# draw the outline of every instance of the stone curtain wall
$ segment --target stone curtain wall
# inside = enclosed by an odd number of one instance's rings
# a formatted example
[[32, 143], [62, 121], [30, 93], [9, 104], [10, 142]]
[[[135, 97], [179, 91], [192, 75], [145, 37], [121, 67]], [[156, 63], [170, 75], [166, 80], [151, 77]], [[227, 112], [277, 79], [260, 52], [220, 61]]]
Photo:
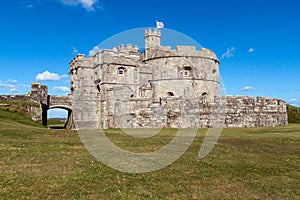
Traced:
[[[150, 101], [138, 101], [135, 99], [125, 102], [121, 101], [116, 103], [110, 116], [115, 115], [111, 119], [100, 123], [103, 128], [131, 128], [146, 127], [150, 128], [161, 127], [180, 127], [184, 128], [195, 127], [211, 127], [211, 120], [218, 117], [222, 120], [222, 116], [218, 116], [218, 112], [214, 110], [216, 107], [216, 102], [206, 102], [204, 97], [191, 100], [185, 100], [174, 97], [162, 98], [160, 103], [151, 104]], [[282, 100], [274, 98], [263, 97], [237, 96], [227, 96], [226, 100], [224, 127], [248, 127], [271, 126], [278, 126], [287, 125], [287, 114], [286, 103]], [[18, 101], [22, 102], [31, 101], [35, 102], [30, 95], [1, 95], [0, 100], [5, 101]], [[40, 106], [33, 106], [29, 105], [27, 109], [30, 117], [36, 121], [41, 121], [41, 110]], [[64, 98], [52, 96], [53, 100], [61, 105], [65, 104], [70, 101], [69, 97]], [[88, 126], [81, 125], [85, 128], [92, 127], [96, 128], [97, 124], [97, 116], [93, 116], [92, 124], [88, 124]], [[81, 105], [76, 105], [77, 109], [86, 110], [85, 106], [80, 101]], [[1, 109], [9, 109], [10, 105], [2, 104]], [[127, 112], [122, 114], [121, 107], [127, 106]], [[89, 116], [91, 112], [83, 112]], [[89, 103], [88, 107], [92, 108], [97, 105], [91, 106]], [[96, 103], [96, 101], [92, 100], [88, 102]], [[82, 123], [87, 124], [84, 118]]]
[[19, 112], [29, 116], [32, 120], [41, 122], [45, 125], [47, 125], [47, 111], [52, 108], [60, 108], [64, 109], [68, 111], [68, 128], [73, 129], [74, 127], [72, 118], [71, 114], [73, 106], [72, 105], [72, 101], [70, 96], [52, 96], [48, 95], [48, 87], [44, 85], [40, 85], [40, 83], [34, 82], [32, 84], [31, 90], [28, 94], [22, 95], [0, 95], [0, 109], [9, 110], [15, 112]]
[[234, 97], [226, 97], [227, 101], [226, 102], [226, 110], [225, 127], [248, 127], [271, 126], [276, 126], [287, 125], [287, 116], [286, 103], [282, 100], [274, 98], [262, 97], [257, 97], [257, 99], [253, 98], [255, 97], [243, 96], [237, 97], [233, 96]]
[[[219, 108], [218, 99], [215, 99], [215, 102], [207, 102], [203, 97], [191, 99], [185, 99], [173, 97], [165, 98], [161, 99], [160, 103], [154, 103], [150, 104], [146, 101], [137, 101], [137, 99], [133, 99], [129, 101], [121, 101], [116, 103], [111, 114], [113, 117], [108, 124], [104, 122], [101, 124], [107, 124], [102, 128], [159, 128], [166, 127], [179, 128], [201, 128], [214, 127], [214, 124], [222, 122], [223, 127], [249, 127], [272, 126], [276, 126], [287, 125], [287, 114], [286, 105], [284, 101], [278, 99], [265, 97], [257, 97], [257, 98], [246, 96], [231, 96], [226, 98], [224, 107]], [[125, 107], [128, 112], [124, 112]]]
[[31, 119], [34, 121], [42, 121], [42, 109], [39, 103], [32, 98], [31, 96], [27, 95], [0, 95], [0, 109], [6, 110], [14, 112], [19, 112], [26, 115]]
[[26, 101], [32, 101], [32, 99], [30, 95], [0, 95], [0, 100], [3, 101], [21, 101], [25, 102]]

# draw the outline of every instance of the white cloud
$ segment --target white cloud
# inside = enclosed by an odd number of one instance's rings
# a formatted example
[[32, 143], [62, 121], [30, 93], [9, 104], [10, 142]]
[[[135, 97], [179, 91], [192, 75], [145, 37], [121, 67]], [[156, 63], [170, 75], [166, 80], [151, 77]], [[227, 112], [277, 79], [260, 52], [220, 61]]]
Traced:
[[290, 91], [287, 89], [279, 88], [274, 90], [277, 92], [280, 92], [281, 93]]
[[11, 89], [17, 87], [15, 85], [11, 84], [3, 83], [0, 79], [0, 87], [8, 88]]
[[0, 79], [0, 87], [6, 88], [9, 89], [10, 92], [17, 92], [18, 91], [15, 85], [11, 84], [3, 83]]
[[50, 71], [46, 71], [42, 73], [39, 73], [36, 77], [37, 80], [40, 81], [55, 81], [59, 80], [63, 78], [67, 78], [69, 76], [67, 75], [61, 75], [54, 73], [48, 72]]
[[69, 92], [69, 88], [65, 86], [57, 86], [53, 87], [53, 90], [51, 91], [56, 92]]
[[98, 52], [102, 50], [97, 46], [96, 46], [90, 51], [89, 52], [89, 56], [93, 56], [94, 55]]
[[15, 88], [12, 88], [11, 87], [10, 92], [17, 92], [19, 91]]
[[295, 106], [300, 107], [300, 100], [296, 99], [297, 98], [293, 98], [288, 101], [287, 102], [287, 103], [292, 105]]
[[8, 82], [17, 84], [19, 82], [17, 80], [9, 79], [6, 81]]
[[235, 47], [229, 47], [231, 48], [227, 48], [226, 52], [224, 54], [223, 53], [221, 57], [223, 58], [221, 59], [233, 57], [234, 56], [233, 53], [235, 51]]
[[240, 89], [242, 91], [251, 91], [255, 90], [255, 88], [250, 86], [246, 86]]
[[248, 52], [250, 53], [254, 52], [254, 48], [249, 48]]
[[68, 78], [68, 75], [64, 74], [66, 75], [60, 75], [61, 78]]
[[78, 54], [78, 50], [74, 47], [70, 47], [72, 48], [72, 53], [70, 54], [74, 55], [77, 55]]
[[[84, 8], [89, 11], [91, 11], [95, 10], [95, 6], [98, 2], [99, 4], [99, 0], [60, 0], [62, 4], [70, 6], [75, 6], [80, 5]], [[100, 7], [98, 8], [103, 8], [101, 7]]]
[[20, 90], [18, 89], [25, 88], [30, 88], [30, 86], [26, 84], [19, 83], [17, 80], [9, 79], [5, 82], [7, 83], [5, 83], [0, 80], [0, 87], [4, 88], [10, 91], [11, 92], [17, 92]]

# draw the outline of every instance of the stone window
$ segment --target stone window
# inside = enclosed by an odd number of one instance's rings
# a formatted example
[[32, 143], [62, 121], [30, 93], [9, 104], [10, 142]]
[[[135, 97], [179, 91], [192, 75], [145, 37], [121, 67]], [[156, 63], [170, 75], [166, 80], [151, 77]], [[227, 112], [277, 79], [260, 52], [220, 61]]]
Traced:
[[145, 90], [140, 90], [139, 93], [140, 97], [144, 97], [145, 95]]
[[119, 67], [117, 73], [118, 71], [118, 75], [124, 75], [125, 73], [125, 68], [123, 67]]
[[170, 98], [170, 96], [174, 96], [174, 93], [172, 92], [168, 92], [167, 94]]
[[189, 71], [188, 70], [184, 70], [184, 76], [189, 76]]
[[191, 67], [187, 66], [188, 67], [184, 67], [183, 70], [183, 76], [188, 77], [186, 76], [191, 76]]
[[214, 75], [216, 72], [215, 68], [212, 72]]

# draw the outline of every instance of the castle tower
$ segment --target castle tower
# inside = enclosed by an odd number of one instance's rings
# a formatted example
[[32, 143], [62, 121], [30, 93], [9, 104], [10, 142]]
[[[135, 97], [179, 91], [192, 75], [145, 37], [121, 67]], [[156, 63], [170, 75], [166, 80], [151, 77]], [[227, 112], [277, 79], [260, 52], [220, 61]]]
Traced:
[[151, 54], [151, 49], [153, 49], [160, 46], [161, 33], [160, 30], [156, 29], [153, 30], [153, 31], [150, 29], [144, 31], [145, 47], [145, 59], [148, 59]]
[[160, 46], [160, 42], [161, 34], [160, 30], [156, 29], [153, 30], [153, 31], [150, 29], [144, 31], [145, 47], [146, 51], [149, 48], [151, 48]]
[[38, 82], [32, 82], [30, 95], [35, 101], [39, 101], [44, 103], [47, 104], [48, 88], [48, 86], [44, 85], [42, 85]]

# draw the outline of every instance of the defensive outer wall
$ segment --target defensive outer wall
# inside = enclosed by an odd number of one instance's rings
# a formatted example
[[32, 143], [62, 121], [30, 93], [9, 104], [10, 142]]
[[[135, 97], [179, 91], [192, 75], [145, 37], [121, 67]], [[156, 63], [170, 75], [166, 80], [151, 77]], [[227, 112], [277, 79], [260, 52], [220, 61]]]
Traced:
[[[227, 96], [226, 99], [225, 116], [224, 127], [249, 127], [272, 126], [278, 126], [287, 125], [287, 116], [286, 103], [282, 100], [274, 98], [265, 97], [237, 96]], [[47, 111], [52, 108], [61, 108], [66, 110], [70, 113], [65, 127], [75, 129], [72, 119], [73, 117], [72, 112], [73, 108], [70, 96], [50, 96], [45, 92], [48, 87], [33, 83], [33, 91], [25, 95], [1, 95], [0, 100], [15, 101], [31, 101], [39, 103], [40, 107], [32, 106], [28, 107], [28, 113], [34, 121], [41, 121], [45, 125], [47, 125]], [[176, 119], [175, 115], [181, 116], [176, 109], [172, 110], [166, 108], [166, 112], [162, 112], [166, 114], [159, 119], [150, 121], [149, 116], [158, 112], [154, 105], [154, 107], [146, 109], [142, 112], [140, 112], [138, 117], [140, 125], [146, 127], [147, 124], [153, 123], [157, 123], [164, 120], [167, 122], [161, 125], [169, 128], [172, 122], [175, 126], [180, 119]], [[215, 104], [212, 102], [203, 103], [204, 99], [199, 101], [199, 121], [195, 121], [193, 126], [204, 127], [209, 127], [211, 116], [211, 112]], [[168, 101], [178, 101], [178, 99], [173, 97], [163, 98], [163, 102]], [[1, 107], [5, 107], [8, 105], [2, 104]], [[87, 121], [86, 123], [91, 123], [91, 121]], [[186, 108], [191, 110], [192, 108]]]
[[48, 95], [48, 87], [37, 82], [33, 82], [31, 87], [31, 91], [27, 94], [23, 95], [0, 95], [0, 99], [3, 102], [7, 101], [9, 103], [4, 103], [0, 104], [3, 109], [9, 109], [11, 101], [26, 102], [36, 102], [38, 106], [30, 105], [26, 106], [27, 112], [26, 114], [34, 121], [40, 121], [43, 125], [47, 126], [47, 111], [50, 109], [59, 108], [64, 109], [68, 111], [68, 117], [65, 124], [66, 128], [70, 129], [74, 128], [72, 117], [72, 105], [70, 96], [54, 96]]

